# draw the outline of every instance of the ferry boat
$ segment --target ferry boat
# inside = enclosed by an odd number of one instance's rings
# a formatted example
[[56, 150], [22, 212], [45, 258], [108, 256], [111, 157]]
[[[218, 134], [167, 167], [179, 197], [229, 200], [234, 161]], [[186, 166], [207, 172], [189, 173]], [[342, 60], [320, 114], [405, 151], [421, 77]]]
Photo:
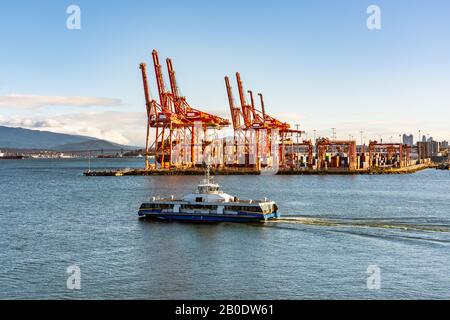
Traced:
[[264, 222], [271, 219], [276, 219], [280, 217], [276, 203], [267, 199], [259, 200], [243, 200], [223, 192], [210, 176], [208, 167], [206, 173], [205, 178], [200, 181], [196, 193], [188, 194], [180, 199], [176, 199], [172, 196], [168, 198], [153, 197], [151, 201], [142, 203], [138, 213], [139, 217], [152, 219], [209, 222]]

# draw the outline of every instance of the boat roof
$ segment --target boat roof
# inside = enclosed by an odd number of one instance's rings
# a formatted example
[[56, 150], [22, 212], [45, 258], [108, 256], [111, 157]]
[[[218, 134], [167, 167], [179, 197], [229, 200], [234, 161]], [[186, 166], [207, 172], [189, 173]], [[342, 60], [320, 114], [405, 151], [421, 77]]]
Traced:
[[[148, 203], [172, 204], [191, 204], [195, 203], [197, 205], [213, 205], [211, 204], [218, 205], [234, 205], [253, 206], [257, 206], [261, 204], [268, 204], [275, 203], [274, 201], [266, 200], [247, 200], [239, 199], [236, 201], [210, 201], [194, 202], [181, 199], [163, 198], [156, 198]], [[196, 195], [198, 194], [193, 194]]]
[[162, 204], [173, 205], [187, 205], [194, 204], [200, 206], [212, 206], [210, 205], [219, 206], [233, 206], [252, 207], [260, 207], [261, 205], [268, 204], [275, 204], [275, 201], [259, 202], [248, 203], [238, 202], [201, 202], [195, 203], [179, 200], [181, 201], [165, 201], [143, 202], [146, 203]]

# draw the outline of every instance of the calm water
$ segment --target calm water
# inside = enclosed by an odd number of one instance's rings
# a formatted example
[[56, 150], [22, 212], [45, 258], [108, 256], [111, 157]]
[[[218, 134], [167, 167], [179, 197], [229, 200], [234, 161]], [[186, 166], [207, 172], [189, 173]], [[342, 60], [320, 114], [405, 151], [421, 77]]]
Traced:
[[[297, 216], [291, 220], [261, 225], [217, 224], [210, 225], [173, 223], [144, 222], [137, 219], [137, 210], [141, 202], [153, 195], [181, 195], [192, 190], [200, 177], [83, 177], [82, 172], [87, 166], [86, 160], [23, 160], [25, 161], [0, 161], [0, 298], [45, 298], [206, 299], [299, 299], [322, 298], [326, 299], [349, 298], [450, 298], [450, 171], [427, 170], [413, 175], [385, 176], [223, 176], [216, 179], [227, 192], [251, 198], [269, 197], [277, 201], [283, 214]], [[81, 268], [81, 290], [66, 289], [67, 267], [75, 264]], [[368, 265], [377, 265], [381, 271], [381, 290], [369, 290], [366, 285]], [[94, 160], [93, 167], [140, 167], [142, 160]], [[306, 224], [298, 217], [309, 217]]]

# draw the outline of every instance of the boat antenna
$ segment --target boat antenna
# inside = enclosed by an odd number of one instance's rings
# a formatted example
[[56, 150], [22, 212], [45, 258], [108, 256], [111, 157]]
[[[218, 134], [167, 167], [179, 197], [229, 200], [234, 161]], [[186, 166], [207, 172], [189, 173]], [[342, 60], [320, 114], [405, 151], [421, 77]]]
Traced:
[[208, 162], [206, 170], [206, 175], [205, 177], [207, 182], [209, 183], [210, 179], [210, 165]]

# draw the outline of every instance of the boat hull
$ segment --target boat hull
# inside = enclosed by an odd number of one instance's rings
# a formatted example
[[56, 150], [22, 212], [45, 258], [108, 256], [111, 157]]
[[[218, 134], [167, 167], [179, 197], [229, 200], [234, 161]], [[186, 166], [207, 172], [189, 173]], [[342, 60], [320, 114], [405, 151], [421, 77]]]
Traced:
[[139, 210], [139, 217], [146, 219], [152, 219], [168, 221], [180, 221], [203, 222], [235, 222], [239, 223], [258, 222], [264, 222], [268, 220], [272, 220], [276, 219], [280, 217], [280, 213], [260, 214], [237, 214], [233, 215], [219, 214], [204, 214], [198, 213], [194, 214], [180, 213], [169, 213], [147, 212]]

